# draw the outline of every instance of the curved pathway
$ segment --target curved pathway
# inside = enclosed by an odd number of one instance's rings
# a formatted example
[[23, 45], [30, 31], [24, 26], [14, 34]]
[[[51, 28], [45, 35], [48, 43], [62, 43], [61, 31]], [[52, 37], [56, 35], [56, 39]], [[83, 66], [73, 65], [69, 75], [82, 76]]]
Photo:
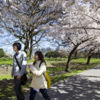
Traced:
[[[51, 96], [52, 100], [100, 100], [100, 66], [97, 66], [96, 68], [88, 70], [78, 75], [65, 80], [59, 82], [53, 85], [51, 89], [48, 91], [50, 96]], [[41, 95], [42, 94], [37, 94], [36, 99], [37, 100], [44, 100]], [[26, 96], [26, 100], [28, 100], [29, 94], [29, 92]]]

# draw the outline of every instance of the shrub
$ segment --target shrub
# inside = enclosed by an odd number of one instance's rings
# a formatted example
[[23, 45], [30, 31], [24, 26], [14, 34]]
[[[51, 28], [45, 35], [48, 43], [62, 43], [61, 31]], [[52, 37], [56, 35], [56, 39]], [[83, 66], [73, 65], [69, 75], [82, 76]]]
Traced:
[[5, 56], [4, 50], [1, 48], [0, 51], [0, 58]]
[[54, 58], [60, 57], [63, 58], [62, 54], [57, 51], [49, 51], [51, 52], [47, 52], [45, 56], [49, 58], [53, 57]]
[[60, 58], [62, 57], [58, 58], [51, 57], [49, 58], [45, 58], [46, 61], [64, 61], [68, 58]]

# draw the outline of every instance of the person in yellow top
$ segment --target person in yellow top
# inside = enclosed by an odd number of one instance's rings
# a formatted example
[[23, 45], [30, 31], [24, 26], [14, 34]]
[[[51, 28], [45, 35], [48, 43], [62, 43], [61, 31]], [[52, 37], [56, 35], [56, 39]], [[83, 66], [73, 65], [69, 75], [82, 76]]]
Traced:
[[36, 53], [35, 51], [33, 66], [30, 66], [29, 68], [32, 75], [32, 79], [30, 93], [29, 100], [35, 100], [35, 99], [36, 94], [39, 90], [43, 96], [45, 100], [51, 100], [51, 99], [47, 92], [47, 82], [45, 77], [44, 74], [46, 71], [46, 63], [44, 59], [44, 57], [41, 51], [37, 51]]

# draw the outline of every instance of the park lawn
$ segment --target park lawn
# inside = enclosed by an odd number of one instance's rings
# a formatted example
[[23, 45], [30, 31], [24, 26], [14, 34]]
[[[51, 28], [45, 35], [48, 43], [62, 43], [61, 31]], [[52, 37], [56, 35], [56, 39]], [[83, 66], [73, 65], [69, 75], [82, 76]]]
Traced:
[[12, 58], [0, 58], [0, 65], [9, 65], [13, 64], [13, 62]]
[[[66, 73], [66, 72], [65, 73], [60, 73], [56, 75], [56, 74], [55, 75], [51, 77], [51, 80], [53, 85], [54, 83], [59, 82], [60, 80], [63, 80], [68, 78], [74, 76], [82, 72], [86, 71], [86, 70], [91, 69], [97, 66], [98, 64], [95, 63], [91, 63], [90, 65], [85, 65], [83, 64], [82, 66], [81, 64], [75, 64], [75, 63], [70, 64], [71, 70], [69, 72]], [[61, 71], [64, 71], [65, 70], [65, 68], [60, 69]], [[54, 73], [54, 70], [51, 72]], [[59, 72], [61, 72], [58, 70]], [[100, 64], [100, 63], [99, 63]], [[74, 65], [73, 65], [74, 64]], [[50, 70], [49, 71], [50, 71]]]
[[[0, 58], [0, 65], [9, 65], [13, 64], [13, 59], [11, 58]], [[52, 63], [50, 62], [54, 62], [58, 63], [58, 61], [61, 62], [67, 62], [67, 58], [45, 58], [46, 61]], [[72, 62], [85, 63], [87, 62], [87, 59], [85, 58], [81, 58], [77, 59], [72, 59], [71, 63]], [[100, 63], [100, 59], [92, 58], [91, 61], [91, 63]], [[28, 63], [33, 63], [33, 59], [29, 60], [28, 58]]]
[[0, 80], [7, 80], [5, 79], [9, 80], [12, 79], [11, 75], [9, 74], [5, 75], [0, 75]]
[[[13, 58], [0, 58], [0, 65], [12, 65], [13, 63]], [[64, 61], [66, 59], [67, 61], [67, 58], [46, 58], [44, 59], [48, 62], [49, 61]], [[33, 59], [29, 60], [31, 59], [28, 59], [28, 63], [33, 63]]]
[[85, 70], [75, 70], [71, 71], [69, 73], [65, 73], [53, 76], [51, 79], [52, 83], [53, 84], [60, 81], [61, 80], [63, 80], [76, 75], [84, 71]]
[[[70, 77], [74, 76], [88, 69], [93, 68], [99, 63], [99, 59], [97, 60], [93, 60], [91, 64], [89, 65], [85, 65], [84, 62], [85, 64], [85, 60], [83, 59], [74, 59], [76, 60], [72, 61], [70, 65], [71, 71], [67, 73], [65, 72], [63, 71], [65, 71], [65, 67], [63, 67], [67, 64], [66, 63], [65, 61], [55, 61], [57, 62], [53, 61], [47, 61], [47, 65], [51, 65], [50, 66], [52, 65], [52, 67], [48, 67], [47, 70], [51, 76], [51, 78], [52, 84], [53, 84], [61, 80], [63, 80]], [[13, 88], [13, 80], [11, 78], [10, 74], [6, 75], [4, 75], [0, 76], [0, 98], [3, 100], [13, 100], [14, 97], [15, 99], [15, 94]], [[28, 83], [27, 87], [29, 88], [29, 84], [31, 83]], [[82, 61], [82, 60], [84, 60], [83, 64]], [[95, 61], [96, 63], [93, 62]], [[25, 93], [27, 92], [26, 90]]]
[[[73, 59], [72, 62], [73, 62], [86, 63], [87, 61], [87, 59], [85, 58], [82, 58], [78, 59]], [[100, 63], [100, 59], [94, 58], [92, 58], [90, 62], [91, 63]]]

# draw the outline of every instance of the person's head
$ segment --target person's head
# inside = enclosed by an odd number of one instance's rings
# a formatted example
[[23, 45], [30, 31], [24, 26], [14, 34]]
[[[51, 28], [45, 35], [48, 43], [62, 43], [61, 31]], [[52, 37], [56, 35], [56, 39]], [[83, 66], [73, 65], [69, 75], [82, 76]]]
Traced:
[[21, 50], [21, 44], [17, 42], [16, 41], [13, 45], [13, 49], [15, 52], [19, 52], [17, 51]]
[[43, 53], [40, 51], [36, 51], [34, 55], [34, 60], [35, 60], [33, 64], [33, 65], [38, 61], [45, 62]]

